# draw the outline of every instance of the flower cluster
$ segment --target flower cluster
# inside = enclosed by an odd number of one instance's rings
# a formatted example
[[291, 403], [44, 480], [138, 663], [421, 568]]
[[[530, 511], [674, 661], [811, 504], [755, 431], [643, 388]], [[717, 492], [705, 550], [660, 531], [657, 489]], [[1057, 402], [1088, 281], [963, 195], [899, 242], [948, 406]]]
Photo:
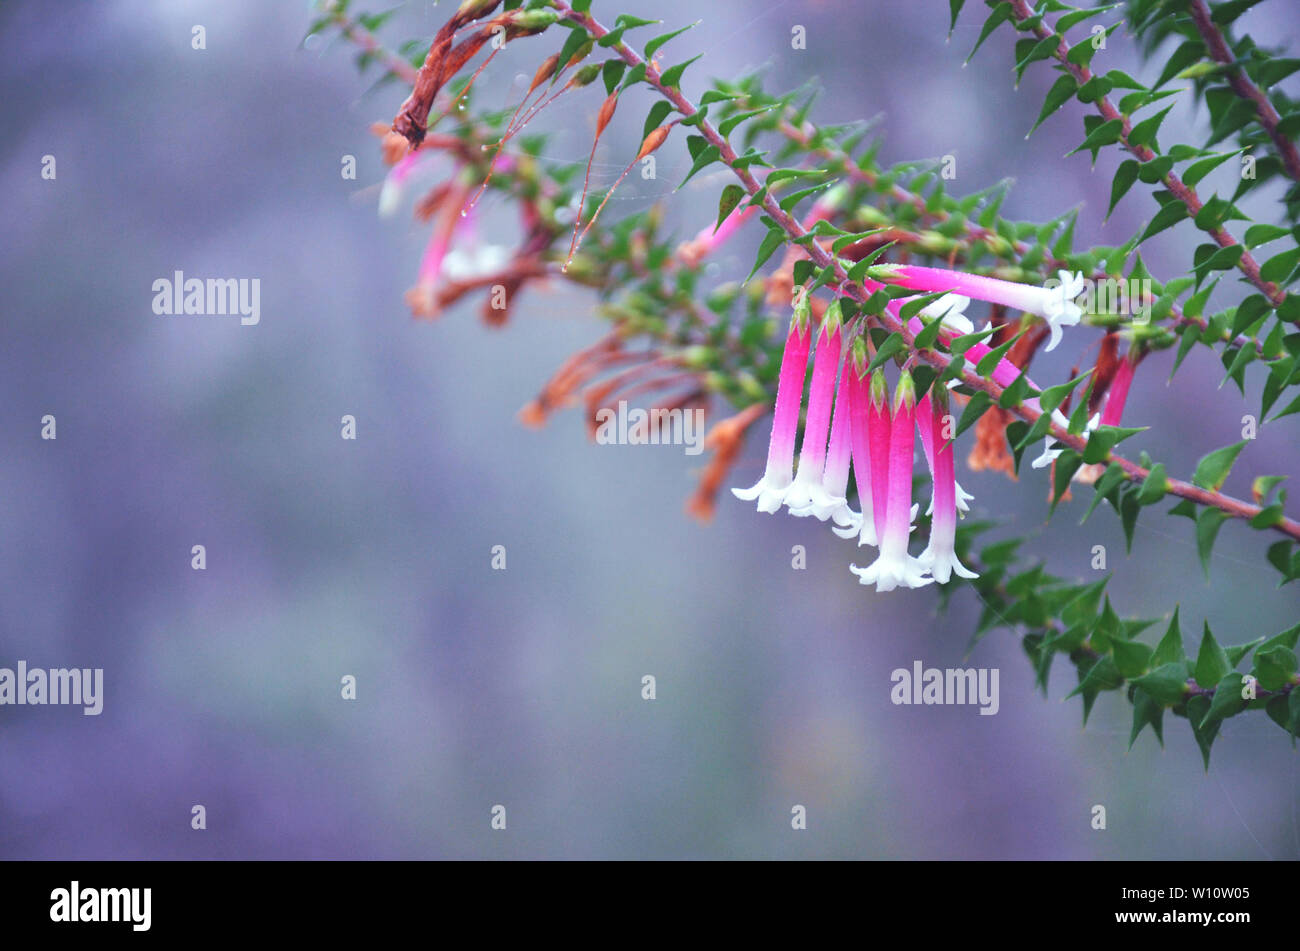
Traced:
[[[892, 404], [884, 368], [871, 370], [866, 335], [856, 335], [846, 348], [840, 301], [827, 305], [814, 338], [810, 305], [805, 295], [798, 296], [783, 353], [765, 471], [756, 485], [731, 490], [742, 501], [755, 501], [760, 512], [775, 513], [785, 507], [792, 515], [833, 521], [834, 532], [877, 549], [877, 556], [867, 567], [849, 566], [862, 584], [874, 584], [878, 591], [948, 582], [954, 575], [970, 579], [978, 576], [961, 563], [955, 551], [956, 525], [972, 497], [955, 482], [954, 419], [948, 412], [948, 390], [938, 385], [918, 399], [914, 380], [905, 363], [895, 383]], [[908, 323], [914, 333], [924, 328], [923, 318], [940, 321], [940, 333], [947, 339], [974, 331], [964, 312], [972, 297], [1021, 309], [1047, 321], [1054, 345], [1063, 327], [1079, 322], [1080, 310], [1073, 300], [1082, 290], [1082, 277], [1062, 272], [1059, 283], [1043, 288], [939, 269], [889, 265], [872, 269], [872, 277], [919, 291], [944, 293]], [[915, 444], [918, 434], [931, 478], [929, 542], [917, 556], [908, 548], [919, 506], [911, 501]], [[810, 350], [813, 364], [797, 467], [795, 456]], [[1003, 360], [992, 374], [1005, 385], [1021, 373], [1019, 368]], [[860, 511], [854, 511], [846, 497], [850, 470], [854, 477]], [[1041, 464], [1049, 464], [1059, 453], [1049, 439]], [[978, 343], [967, 351], [976, 359], [990, 350]], [[900, 300], [887, 305], [897, 316]], [[1058, 410], [1052, 416], [1067, 424]]]

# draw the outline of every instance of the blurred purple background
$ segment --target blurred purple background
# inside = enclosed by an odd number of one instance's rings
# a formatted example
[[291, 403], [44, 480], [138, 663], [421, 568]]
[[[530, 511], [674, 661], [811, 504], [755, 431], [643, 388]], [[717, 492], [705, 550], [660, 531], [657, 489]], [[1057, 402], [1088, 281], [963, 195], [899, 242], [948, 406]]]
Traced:
[[[99, 718], [65, 707], [0, 707], [0, 856], [11, 858], [535, 857], [1278, 858], [1300, 856], [1296, 753], [1262, 713], [1228, 722], [1207, 775], [1185, 721], [1167, 718], [1165, 751], [1146, 733], [1128, 754], [1129, 707], [1115, 694], [1102, 695], [1085, 732], [1068, 665], [1059, 662], [1045, 700], [1014, 635], [995, 631], [962, 660], [980, 605], [964, 590], [941, 618], [930, 589], [875, 596], [847, 571], [854, 549], [809, 520], [763, 517], [727, 498], [708, 527], [682, 513], [701, 460], [673, 447], [593, 446], [573, 413], [532, 432], [514, 418], [557, 364], [601, 333], [590, 296], [559, 287], [524, 297], [505, 331], [485, 330], [470, 302], [433, 324], [412, 321], [403, 303], [424, 239], [409, 218], [377, 219], [374, 187], [384, 172], [369, 123], [390, 120], [405, 91], [393, 85], [368, 94], [344, 47], [296, 49], [311, 18], [307, 3], [155, 2], [9, 3], [0, 8], [4, 304], [0, 348], [0, 665], [104, 667], [107, 698]], [[764, 66], [774, 91], [820, 78], [819, 122], [882, 116], [885, 161], [956, 154], [959, 192], [1015, 178], [1004, 212], [1041, 221], [1081, 204], [1080, 241], [1123, 242], [1156, 207], [1140, 185], [1102, 227], [1115, 155], [1061, 157], [1083, 137], [1077, 103], [1023, 140], [1054, 74], [1041, 64], [1014, 90], [1010, 32], [1000, 30], [963, 70], [981, 22], [974, 2], [946, 46], [947, 3], [635, 3], [672, 26], [704, 20], [672, 45], [672, 61], [705, 51], [684, 85], [697, 96], [704, 78]], [[1262, 535], [1226, 525], [1205, 583], [1188, 522], [1145, 512], [1130, 559], [1108, 509], [1078, 529], [1087, 489], [1046, 525], [1046, 479], [962, 473], [980, 512], [1006, 518], [1058, 575], [1091, 579], [1091, 546], [1108, 546], [1119, 612], [1161, 618], [1179, 601], [1189, 642], [1206, 616], [1224, 642], [1239, 643], [1296, 621], [1296, 588], [1276, 590]], [[1127, 417], [1153, 429], [1132, 442], [1184, 475], [1204, 451], [1239, 439], [1240, 416], [1258, 411], [1259, 376], [1244, 403], [1202, 351], [1166, 386], [1171, 353], [1152, 358], [1139, 375]], [[153, 315], [151, 283], [180, 269], [191, 275], [261, 278], [261, 323]], [[913, 664], [1001, 668], [1001, 711], [891, 705], [889, 671]], [[621, 211], [661, 200], [683, 238], [710, 219], [723, 178], [703, 175], [678, 194], [684, 151], [664, 149], [657, 182], [629, 178]], [[1261, 428], [1227, 487], [1240, 496], [1254, 475], [1300, 471], [1295, 416]], [[515, 43], [481, 79], [480, 102], [512, 102], [551, 42]], [[553, 157], [575, 160], [588, 150], [595, 92], [585, 112], [542, 114]], [[1256, 36], [1296, 49], [1298, 8], [1273, 1], [1244, 19]], [[1197, 239], [1184, 225], [1143, 248], [1155, 275], [1179, 274]], [[384, 31], [390, 43], [433, 33], [453, 7], [414, 1]], [[617, 163], [646, 110], [620, 110], [629, 136], [607, 136], [599, 159]], [[1080, 347], [1067, 344], [1035, 367], [1037, 379], [1063, 378]], [[1138, 72], [1129, 39], [1117, 33], [1097, 63]], [[1161, 133], [1164, 142], [1205, 121], [1182, 98]], [[750, 258], [740, 241], [717, 259], [719, 280], [742, 277]], [[509, 244], [514, 218], [498, 206], [481, 230]], [[762, 467], [757, 438], [736, 472], [742, 483]], [[807, 545], [808, 571], [790, 570], [793, 544]], [[339, 699], [340, 677], [358, 678], [358, 701]], [[808, 831], [790, 830], [793, 804], [808, 807]], [[357, 441], [339, 439], [341, 415], [357, 417]], [[508, 831], [488, 827], [495, 803], [508, 807]], [[490, 548], [506, 545], [508, 570], [490, 570]], [[207, 571], [190, 570], [193, 544], [207, 546]], [[640, 700], [642, 675], [657, 677], [658, 700]], [[43, 415], [57, 416], [58, 440], [39, 438]], [[807, 27], [807, 50], [790, 49], [792, 25]], [[1090, 828], [1092, 805], [1106, 805], [1108, 829]], [[207, 830], [190, 829], [192, 805], [206, 806]], [[358, 157], [357, 181], [339, 176], [345, 154]], [[41, 180], [43, 155], [57, 157], [57, 180]], [[207, 50], [191, 50], [192, 25], [205, 26]], [[605, 20], [624, 9], [595, 0]]]

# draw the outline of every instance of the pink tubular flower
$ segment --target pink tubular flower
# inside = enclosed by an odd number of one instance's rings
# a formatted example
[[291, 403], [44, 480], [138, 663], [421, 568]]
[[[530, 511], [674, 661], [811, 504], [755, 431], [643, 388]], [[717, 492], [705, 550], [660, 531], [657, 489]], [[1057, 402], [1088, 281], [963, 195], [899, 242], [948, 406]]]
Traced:
[[742, 208], [736, 208], [717, 226], [706, 226], [692, 240], [681, 245], [677, 252], [678, 257], [689, 266], [696, 266], [710, 253], [722, 245], [752, 217], [760, 211], [758, 205]]
[[[851, 517], [843, 522], [836, 520], [842, 527], [832, 528], [842, 538], [859, 537], [859, 545], [877, 543], [872, 485], [872, 474], [869, 441], [871, 405], [870, 382], [866, 375], [867, 358], [864, 338], [858, 337], [854, 341], [843, 368], [831, 439], [831, 459], [836, 458], [837, 431], [843, 430], [842, 435], [850, 454], [861, 513], [856, 513], [844, 506]], [[836, 485], [847, 491], [847, 465], [843, 482]], [[827, 471], [831, 470], [833, 464], [828, 458]]]
[[930, 455], [932, 478], [932, 518], [929, 544], [917, 560], [927, 568], [938, 583], [946, 584], [954, 573], [960, 577], [969, 579], [979, 576], [961, 564], [955, 553], [955, 539], [958, 503], [953, 447], [950, 441], [941, 439], [946, 403], [946, 392], [936, 389], [934, 401], [924, 398], [918, 408], [918, 424], [923, 434], [929, 429], [935, 444], [935, 451]]
[[421, 259], [416, 285], [407, 292], [406, 299], [414, 315], [422, 317], [436, 317], [440, 311], [437, 296], [437, 285], [442, 275], [443, 267], [455, 230], [455, 222], [440, 223], [436, 224]]
[[[936, 405], [932, 410], [930, 397], [928, 393], [917, 403], [917, 426], [926, 460], [932, 474], [935, 470], [935, 460], [934, 451], [936, 444], [941, 446], [951, 438], [951, 433], [944, 435], [949, 429], [946, 413], [940, 414]], [[969, 510], [969, 502], [974, 496], [964, 491], [954, 480], [956, 504], [958, 511], [963, 513]], [[927, 515], [933, 512], [933, 497]]]
[[880, 529], [885, 525], [889, 458], [890, 422], [887, 391], [882, 370], [869, 378], [866, 371], [868, 364], [864, 339], [859, 336], [854, 343], [850, 397], [852, 412], [852, 427], [853, 465], [862, 514], [858, 545], [877, 546]]
[[394, 164], [385, 177], [380, 190], [378, 205], [378, 212], [381, 217], [390, 217], [401, 203], [408, 180], [419, 166], [427, 164], [435, 158], [429, 151], [415, 150], [406, 154]]
[[1134, 366], [1130, 358], [1125, 358], [1120, 361], [1108, 392], [1106, 400], [1101, 415], [1100, 424], [1108, 426], [1119, 426], [1134, 374]]
[[[870, 566], [861, 569], [854, 563], [850, 568], [862, 584], [875, 584], [878, 592], [890, 591], [899, 586], [916, 588], [932, 583], [934, 579], [926, 576], [927, 568], [920, 560], [907, 552], [913, 509], [911, 498], [912, 459], [914, 446], [915, 389], [910, 375], [904, 370], [897, 386], [889, 433], [887, 478], [885, 483], [873, 480], [873, 499], [879, 499], [882, 491], [885, 495], [883, 530], [877, 531], [880, 537], [879, 556]], [[874, 463], [877, 448], [873, 441], [871, 449]]]
[[839, 301], [835, 300], [826, 308], [818, 335], [804, 433], [795, 480], [785, 494], [785, 501], [792, 514], [802, 516], [813, 514], [812, 507], [832, 510], [845, 500], [827, 496], [822, 487], [827, 448], [827, 442], [842, 347], [841, 312]]
[[885, 264], [869, 268], [868, 273], [875, 279], [924, 292], [948, 292], [1010, 307], [1040, 316], [1050, 325], [1051, 334], [1046, 351], [1054, 349], [1060, 341], [1063, 327], [1078, 324], [1082, 316], [1082, 310], [1073, 300], [1083, 292], [1085, 283], [1082, 275], [1063, 271], [1058, 272], [1058, 280], [1043, 287], [1007, 281], [953, 270], [898, 264]]
[[[859, 535], [864, 515], [853, 511], [847, 502], [847, 488], [851, 457], [854, 453], [853, 440], [852, 402], [850, 393], [851, 381], [856, 375], [851, 354], [846, 361], [840, 375], [822, 484], [824, 493], [836, 503], [831, 509], [814, 509], [811, 514], [823, 521], [829, 518], [834, 522], [832, 530], [841, 537], [850, 538]], [[870, 508], [870, 487], [865, 474], [859, 478], [860, 505]], [[864, 473], [870, 469], [865, 456], [861, 462]]]
[[749, 489], [732, 489], [734, 496], [745, 501], [757, 500], [757, 507], [760, 512], [774, 513], [778, 511], [791, 484], [795, 444], [811, 337], [809, 303], [801, 297], [793, 316], [782, 359], [766, 467], [763, 477]]

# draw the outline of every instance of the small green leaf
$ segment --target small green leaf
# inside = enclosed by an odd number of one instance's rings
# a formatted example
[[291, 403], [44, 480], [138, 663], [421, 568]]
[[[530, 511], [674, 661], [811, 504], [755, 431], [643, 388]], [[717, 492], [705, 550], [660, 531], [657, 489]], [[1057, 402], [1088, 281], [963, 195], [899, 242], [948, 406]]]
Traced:
[[770, 228], [760, 245], [754, 265], [744, 283], [748, 283], [759, 269], [784, 242], [784, 233], [778, 228]]
[[979, 390], [973, 395], [965, 408], [959, 421], [954, 436], [960, 435], [978, 420], [992, 403], [992, 399], [986, 392]]
[[1196, 520], [1196, 537], [1198, 554], [1207, 582], [1210, 578], [1209, 567], [1213, 545], [1223, 521], [1228, 517], [1221, 509], [1208, 507], [1201, 510]]
[[1186, 667], [1183, 661], [1159, 665], [1144, 675], [1133, 679], [1132, 683], [1145, 691], [1158, 701], [1166, 705], [1181, 702], [1187, 691]]
[[1167, 631], [1157, 646], [1151, 662], [1158, 666], [1176, 662], [1181, 664], [1186, 656], [1179, 624], [1179, 612], [1176, 608]]
[[1134, 712], [1129, 744], [1130, 751], [1135, 741], [1145, 726], [1150, 725], [1162, 747], [1163, 745], [1162, 723], [1164, 711], [1164, 706], [1144, 690], [1135, 689], [1133, 693], [1133, 702]]
[[672, 110], [672, 105], [665, 100], [660, 99], [655, 101], [650, 110], [645, 121], [642, 136], [642, 142], [656, 128], [661, 125], [663, 121]]
[[645, 47], [645, 59], [652, 59], [655, 53], [666, 43], [677, 36], [691, 29], [701, 21], [700, 20], [679, 29], [656, 37], [648, 42]]
[[688, 67], [701, 57], [702, 53], [682, 63], [675, 65], [664, 71], [661, 75], [661, 82], [665, 87], [674, 88], [679, 86], [681, 77], [687, 67]]
[[1299, 664], [1295, 652], [1285, 646], [1277, 645], [1257, 652], [1254, 661], [1254, 674], [1257, 678], [1261, 687], [1267, 690], [1274, 691], [1294, 682]]
[[1165, 117], [1172, 108], [1171, 106], [1133, 126], [1128, 137], [1129, 144], [1134, 147], [1141, 146], [1150, 146], [1156, 153], [1160, 151], [1156, 142], [1156, 134]]
[[746, 192], [741, 185], [734, 183], [729, 183], [724, 188], [720, 197], [717, 221], [715, 231], [732, 212], [745, 196]]
[[875, 355], [868, 366], [867, 373], [873, 372], [896, 354], [905, 348], [905, 342], [903, 336], [897, 332], [893, 332], [879, 346]]
[[1095, 127], [1085, 138], [1082, 143], [1066, 155], [1072, 155], [1084, 150], [1090, 151], [1094, 165], [1099, 151], [1102, 147], [1118, 142], [1122, 133], [1122, 120], [1118, 118], [1103, 122]]
[[1143, 242], [1151, 237], [1172, 226], [1188, 216], [1187, 206], [1178, 201], [1170, 201], [1159, 210], [1143, 233], [1139, 241]]
[[1107, 220], [1119, 201], [1130, 189], [1137, 177], [1140, 163], [1133, 159], [1128, 159], [1121, 163], [1117, 169], [1113, 179], [1109, 206], [1106, 215]]
[[1194, 736], [1202, 753], [1205, 768], [1208, 772], [1211, 747], [1218, 732], [1221, 720], [1206, 718], [1211, 705], [1211, 699], [1203, 695], [1198, 695], [1189, 700], [1186, 707], [1188, 719], [1191, 724]]
[[1127, 679], [1132, 679], [1142, 675], [1146, 672], [1153, 656], [1153, 649], [1149, 646], [1136, 641], [1117, 639], [1112, 642], [1111, 649], [1118, 671]]
[[1050, 116], [1056, 112], [1073, 96], [1077, 86], [1076, 80], [1069, 73], [1059, 77], [1048, 92], [1039, 115], [1026, 137], [1027, 138]]
[[1165, 474], [1165, 467], [1163, 463], [1159, 463], [1152, 467], [1142, 485], [1138, 497], [1139, 504], [1144, 505], [1154, 504], [1164, 498], [1167, 488], [1168, 481]]
[[1203, 688], [1214, 687], [1231, 669], [1227, 656], [1212, 634], [1206, 621], [1204, 631], [1193, 673], [1196, 683]]
[[1246, 231], [1244, 237], [1244, 243], [1248, 248], [1253, 249], [1281, 238], [1289, 234], [1289, 229], [1280, 226], [1264, 223], [1251, 225]]
[[1214, 695], [1202, 721], [1202, 727], [1238, 714], [1245, 709], [1246, 702], [1242, 696], [1244, 676], [1235, 670], [1225, 675], [1216, 685]]
[[1193, 478], [1194, 484], [1202, 488], [1218, 491], [1223, 485], [1236, 459], [1246, 444], [1244, 440], [1233, 445], [1216, 450], [1206, 455], [1198, 462]]

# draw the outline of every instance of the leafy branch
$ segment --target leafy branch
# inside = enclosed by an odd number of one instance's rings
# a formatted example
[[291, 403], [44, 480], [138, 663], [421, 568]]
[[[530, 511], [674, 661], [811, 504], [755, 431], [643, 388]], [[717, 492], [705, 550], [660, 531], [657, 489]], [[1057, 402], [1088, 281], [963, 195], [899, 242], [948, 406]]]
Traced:
[[[720, 161], [732, 170], [751, 199], [757, 201], [791, 242], [802, 247], [817, 267], [833, 272], [826, 282], [865, 307], [870, 297], [861, 284], [850, 279], [841, 260], [830, 255], [796, 219], [756, 180], [748, 168], [736, 165], [738, 157], [730, 143], [677, 87], [666, 83], [656, 65], [647, 62], [621, 39], [612, 42], [612, 49], [669, 103], [717, 150]], [[1234, 498], [1215, 489], [1168, 477], [1163, 480], [1163, 492], [1218, 510], [1231, 517], [1249, 520], [1259, 517], [1265, 508]], [[1088, 440], [1051, 420], [1050, 416], [1019, 401], [1005, 407], [1030, 425], [1032, 431], [1046, 434], [1078, 453], [1081, 459], [1088, 457]], [[885, 310], [874, 316], [889, 332], [898, 334], [906, 346], [943, 375], [954, 368], [951, 357], [935, 349], [917, 347], [917, 335], [907, 323]], [[578, 23], [599, 40], [610, 35], [610, 31], [588, 13], [577, 11], [564, 0], [554, 0], [553, 5], [564, 17]], [[957, 375], [966, 385], [983, 392], [1001, 405], [1007, 389], [966, 367], [957, 367]], [[1088, 460], [1113, 464], [1129, 479], [1144, 484], [1154, 471], [1108, 451], [1103, 458]], [[1300, 540], [1300, 522], [1283, 516], [1268, 527], [1293, 539]]]
[[[1162, 154], [1155, 139], [1163, 114], [1131, 124], [1131, 114], [1173, 93], [1160, 88], [1177, 73], [1200, 81], [1229, 65], [1196, 62], [1208, 46], [1200, 37], [1180, 45], [1154, 89], [1118, 72], [1091, 72], [1092, 44], [1065, 44], [1068, 27], [1110, 10], [996, 0], [976, 47], [1002, 22], [1030, 35], [1017, 44], [1017, 69], [1054, 57], [1061, 72], [1036, 125], [1072, 98], [1097, 106], [1081, 151], [1117, 144], [1133, 155], [1114, 176], [1111, 209], [1136, 180], [1165, 187], [1160, 214], [1123, 246], [1073, 250], [1074, 211], [1043, 224], [1007, 221], [998, 214], [1006, 183], [960, 198], [948, 195], [932, 161], [879, 165], [874, 144], [859, 155], [863, 126], [819, 127], [808, 119], [813, 97], [767, 95], [753, 77], [715, 82], [696, 102], [681, 92], [681, 77], [694, 60], [661, 67], [657, 53], [683, 29], [656, 36], [637, 54], [624, 36], [654, 21], [623, 14], [609, 27], [592, 16], [588, 0], [465, 0], [428, 46], [401, 48], [421, 69], [399, 69], [369, 31], [377, 16], [346, 16], [347, 0], [326, 0], [329, 24], [395, 76], [414, 86], [383, 142], [395, 188], [428, 153], [451, 155], [457, 171], [416, 204], [416, 214], [435, 223], [412, 308], [417, 317], [432, 317], [470, 291], [504, 291], [500, 310], [485, 308], [484, 320], [499, 326], [522, 289], [545, 278], [595, 288], [611, 332], [564, 363], [521, 417], [536, 424], [562, 406], [585, 401], [589, 428], [616, 396], [646, 395], [661, 408], [704, 406], [714, 393], [739, 411], [713, 424], [705, 444], [714, 451], [688, 509], [706, 517], [751, 425], [772, 408], [785, 361], [767, 309], [797, 299], [818, 320], [843, 317], [849, 343], [876, 368], [892, 360], [920, 398], [953, 388], [961, 414], [955, 434], [977, 427], [970, 465], [1017, 474], [1025, 447], [1047, 441], [1053, 511], [1075, 481], [1095, 485], [1085, 521], [1103, 500], [1116, 510], [1130, 548], [1139, 511], [1173, 495], [1172, 513], [1192, 519], [1204, 569], [1223, 523], [1232, 518], [1281, 537], [1266, 554], [1285, 582], [1300, 579], [1300, 523], [1286, 515], [1281, 476], [1256, 477], [1250, 503], [1222, 491], [1249, 438], [1202, 456], [1190, 481], [1168, 477], [1165, 464], [1120, 456], [1114, 447], [1142, 430], [1088, 419], [1101, 405], [1122, 411], [1133, 371], [1155, 352], [1177, 345], [1174, 372], [1197, 344], [1214, 349], [1243, 393], [1250, 363], [1267, 369], [1260, 416], [1300, 383], [1300, 335], [1281, 328], [1298, 319], [1297, 298], [1282, 293], [1297, 265], [1287, 250], [1255, 269], [1271, 290], [1214, 313], [1206, 311], [1214, 272], [1239, 269], [1248, 249], [1296, 235], [1279, 225], [1253, 224], [1239, 245], [1223, 222], [1243, 217], [1228, 199], [1199, 200], [1194, 185], [1233, 154], [1179, 145]], [[1043, 687], [1054, 656], [1065, 655], [1077, 671], [1085, 719], [1100, 692], [1124, 689], [1135, 713], [1132, 740], [1149, 724], [1160, 738], [1164, 711], [1187, 718], [1205, 756], [1223, 718], [1260, 708], [1294, 737], [1300, 722], [1296, 643], [1300, 628], [1223, 649], [1206, 627], [1196, 658], [1184, 656], [1177, 615], [1157, 646], [1138, 639], [1151, 622], [1119, 619], [1099, 583], [1073, 584], [1047, 574], [1043, 565], [1018, 566], [1017, 538], [971, 548], [989, 524], [969, 520], [947, 539], [979, 576], [965, 580], [986, 606], [975, 639], [997, 626], [1019, 632]], [[1089, 304], [1073, 318], [1100, 334], [1096, 366], [1063, 384], [1041, 388], [1028, 377], [1028, 365], [1049, 334], [1042, 311], [994, 302], [986, 330], [962, 332], [923, 312], [943, 291], [908, 287], [905, 275], [911, 255], [963, 269], [970, 281], [999, 280], [1036, 291], [1046, 272], [1066, 271], [1100, 283], [1138, 282], [1149, 319], [1125, 321], [1123, 309]], [[554, 165], [543, 153], [544, 137], [522, 135], [523, 127], [551, 103], [599, 81], [606, 89], [595, 127], [598, 140], [630, 87], [643, 83], [655, 93], [633, 161], [611, 187], [586, 202], [592, 162]], [[608, 223], [600, 214], [635, 164], [651, 158], [673, 135], [685, 135], [692, 165], [686, 181], [716, 162], [735, 178], [722, 189], [716, 224], [674, 249], [657, 207]], [[438, 272], [460, 220], [489, 186], [521, 209], [522, 239], [511, 257], [469, 275]], [[476, 114], [468, 108], [474, 83], [503, 43], [552, 31], [566, 36], [559, 51], [543, 60], [517, 109]], [[1160, 283], [1148, 273], [1137, 249], [1148, 237], [1189, 216], [1216, 240], [1198, 251], [1191, 275]], [[747, 280], [706, 289], [702, 261], [731, 233], [753, 221], [765, 231]], [[1191, 20], [1154, 16], [1188, 0], [1132, 0], [1133, 28], [1149, 45]], [[1243, 41], [1224, 41], [1247, 77], [1275, 75]], [[1242, 111], [1212, 104], [1216, 136], [1235, 130]], [[915, 537], [935, 540], [936, 520], [921, 516]], [[776, 136], [781, 146], [769, 154], [752, 146], [759, 135]], [[751, 280], [783, 248], [782, 262], [759, 283]], [[1226, 22], [1231, 4], [1208, 9], [1213, 23]], [[936, 574], [942, 604], [958, 588]], [[1135, 89], [1115, 106], [1107, 95], [1115, 88]], [[1300, 396], [1272, 418], [1300, 413]], [[1041, 24], [1048, 12], [1062, 13], [1053, 31]], [[467, 78], [461, 74], [481, 50], [489, 50]], [[1192, 167], [1175, 176], [1173, 165], [1194, 159]], [[1235, 670], [1253, 652], [1250, 673]]]
[[[1094, 74], [1087, 64], [1091, 57], [1086, 51], [1095, 48], [1089, 39], [1073, 47], [1066, 42], [1063, 33], [1048, 28], [1043, 22], [1043, 13], [1034, 13], [1026, 0], [1004, 0], [1018, 30], [1030, 32], [1039, 41], [1034, 50], [1044, 50], [1057, 61], [1073, 80], [1078, 90], [1091, 89], [1089, 96], [1104, 123], [1091, 131], [1086, 144], [1097, 148], [1117, 141], [1141, 163], [1157, 162], [1159, 157], [1149, 143], [1154, 140], [1160, 121], [1141, 123], [1138, 135], [1129, 117], [1116, 108], [1105, 91], [1113, 81]], [[1277, 309], [1286, 301], [1286, 293], [1262, 277], [1260, 267], [1251, 254], [1218, 220], [1218, 215], [1202, 216], [1204, 206], [1193, 187], [1188, 185], [1173, 171], [1171, 161], [1159, 178], [1174, 199], [1183, 206], [1185, 216], [1191, 217], [1226, 253], [1226, 259], [1235, 258], [1235, 265], [1245, 277]], [[1085, 51], [1082, 56], [1071, 54], [1080, 49]], [[1300, 317], [1291, 317], [1292, 322], [1300, 323]]]
[[1236, 94], [1253, 105], [1259, 122], [1272, 142], [1290, 178], [1300, 183], [1300, 154], [1293, 140], [1284, 135], [1279, 128], [1281, 118], [1271, 102], [1241, 67], [1231, 51], [1223, 33], [1215, 22], [1204, 0], [1189, 0], [1188, 7], [1191, 18], [1209, 53], [1215, 61], [1227, 67], [1229, 85]]

